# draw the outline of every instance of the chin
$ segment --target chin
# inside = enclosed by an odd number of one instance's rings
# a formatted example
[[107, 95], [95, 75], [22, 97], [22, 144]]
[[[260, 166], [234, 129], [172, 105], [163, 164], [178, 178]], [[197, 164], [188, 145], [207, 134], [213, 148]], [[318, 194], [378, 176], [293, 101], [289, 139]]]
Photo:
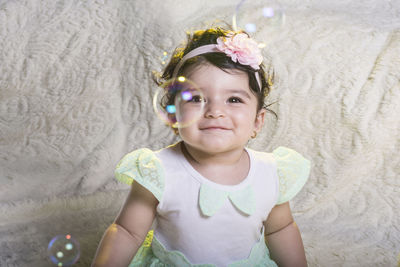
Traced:
[[232, 144], [232, 143], [225, 139], [214, 138], [210, 137], [206, 142], [191, 142], [189, 141], [187, 142], [184, 140], [186, 144], [197, 150], [210, 154], [222, 153], [231, 151], [239, 148], [241, 146]]

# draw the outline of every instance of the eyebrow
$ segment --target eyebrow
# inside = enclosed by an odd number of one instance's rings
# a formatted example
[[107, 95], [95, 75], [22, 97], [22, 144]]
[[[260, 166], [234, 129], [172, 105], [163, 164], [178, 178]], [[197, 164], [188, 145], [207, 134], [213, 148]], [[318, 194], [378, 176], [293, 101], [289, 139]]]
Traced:
[[243, 96], [249, 99], [251, 98], [248, 92], [244, 91], [245, 90], [235, 89], [227, 89], [226, 91], [230, 93], [235, 93]]
[[[243, 90], [239, 89], [225, 89], [224, 92], [235, 94], [238, 94], [249, 99], [251, 99], [251, 97], [249, 93]], [[202, 92], [202, 88], [197, 88], [200, 89]], [[196, 90], [194, 89], [193, 89], [194, 91]]]

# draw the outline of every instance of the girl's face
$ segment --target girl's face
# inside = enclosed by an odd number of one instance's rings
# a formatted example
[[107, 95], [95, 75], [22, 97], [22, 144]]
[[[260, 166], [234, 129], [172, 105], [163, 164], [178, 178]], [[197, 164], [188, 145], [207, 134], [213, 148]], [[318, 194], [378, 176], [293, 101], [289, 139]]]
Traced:
[[229, 70], [226, 72], [210, 64], [205, 64], [195, 67], [189, 72], [187, 77], [198, 85], [204, 96], [205, 105], [203, 113], [199, 120], [188, 127], [183, 128], [179, 128], [179, 133], [184, 142], [193, 149], [195, 149], [207, 154], [214, 154], [228, 152], [238, 150], [242, 150], [255, 131], [259, 131], [262, 127], [264, 120], [265, 110], [263, 109], [257, 112], [257, 99], [250, 89], [248, 77], [246, 73], [238, 70]]

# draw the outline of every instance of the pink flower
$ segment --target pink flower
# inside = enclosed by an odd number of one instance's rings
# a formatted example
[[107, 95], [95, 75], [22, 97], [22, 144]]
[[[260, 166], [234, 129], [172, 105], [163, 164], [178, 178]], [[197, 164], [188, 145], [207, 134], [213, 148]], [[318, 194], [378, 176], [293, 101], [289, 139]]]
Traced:
[[238, 62], [243, 65], [250, 65], [253, 69], [258, 70], [259, 66], [262, 62], [263, 58], [260, 50], [258, 47], [258, 43], [251, 39], [244, 33], [240, 33], [229, 37], [220, 37], [217, 39], [217, 43], [216, 47], [222, 52], [223, 52], [231, 58], [233, 62]]

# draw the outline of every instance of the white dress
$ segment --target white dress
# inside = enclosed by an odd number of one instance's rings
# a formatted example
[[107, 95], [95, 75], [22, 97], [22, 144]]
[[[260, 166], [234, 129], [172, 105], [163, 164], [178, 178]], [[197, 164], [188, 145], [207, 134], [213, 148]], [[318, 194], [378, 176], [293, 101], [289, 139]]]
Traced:
[[241, 183], [234, 185], [222, 185], [214, 182], [204, 177], [192, 167], [181, 152], [181, 142], [155, 152], [148, 149], [140, 149], [127, 154], [120, 162], [115, 171], [117, 179], [130, 184], [135, 180], [150, 191], [158, 200], [157, 213], [152, 228], [152, 241], [148, 239], [137, 253], [129, 266], [277, 266], [269, 257], [269, 252], [264, 240], [264, 232], [263, 223], [274, 206], [288, 201], [298, 193], [304, 185], [308, 178], [310, 170], [310, 162], [293, 150], [281, 146], [271, 153], [260, 152], [246, 148], [250, 161], [250, 168], [247, 176]]

